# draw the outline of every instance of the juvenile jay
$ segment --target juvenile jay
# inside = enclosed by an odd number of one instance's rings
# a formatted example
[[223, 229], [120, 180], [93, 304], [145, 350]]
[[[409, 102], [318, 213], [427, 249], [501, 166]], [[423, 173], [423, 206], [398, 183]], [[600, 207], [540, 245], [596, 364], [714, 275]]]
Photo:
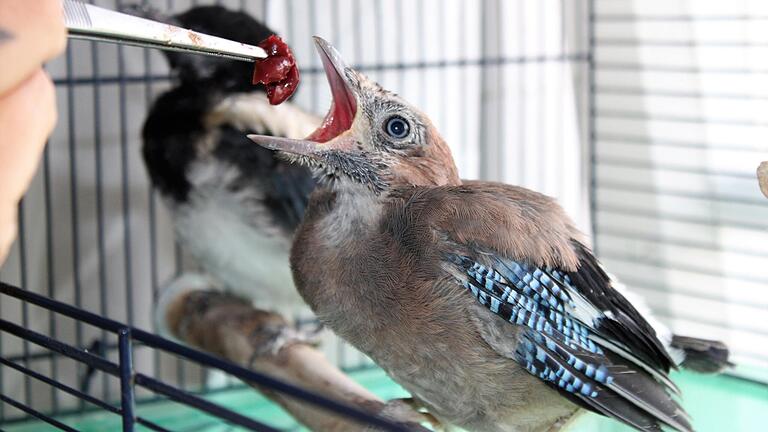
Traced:
[[333, 95], [332, 107], [321, 127], [304, 140], [249, 136], [256, 143], [281, 152], [299, 164], [311, 167], [324, 185], [314, 192], [290, 253], [295, 285], [322, 322], [369, 356], [444, 423], [476, 431], [556, 431], [581, 408], [612, 417], [642, 431], [659, 431], [663, 425], [678, 431], [692, 431], [690, 419], [672, 395], [679, 392], [667, 374], [679, 365], [714, 371], [727, 364], [727, 348], [718, 342], [676, 337], [630, 301], [604, 271], [567, 215], [552, 199], [529, 189], [497, 183], [460, 180], [448, 147], [423, 113], [346, 65], [334, 48], [320, 38], [315, 39]]
[[[309, 195], [316, 185], [309, 169], [277, 159], [274, 151], [256, 146], [244, 136], [247, 132], [299, 138], [306, 135], [319, 125], [321, 119], [287, 103], [277, 106], [270, 105], [262, 88], [250, 83], [254, 64], [227, 59], [173, 52], [166, 52], [175, 80], [171, 89], [160, 95], [151, 108], [143, 128], [143, 157], [152, 182], [170, 212], [179, 242], [223, 288], [253, 300], [261, 307], [287, 313], [303, 308], [304, 304], [293, 286], [289, 265], [289, 250], [294, 231], [302, 217]], [[171, 17], [159, 17], [155, 11], [144, 11], [145, 15], [187, 28], [245, 43], [255, 45], [273, 34], [272, 30], [245, 13], [218, 6], [201, 6]], [[158, 317], [165, 316], [162, 306], [168, 298], [161, 298]]]

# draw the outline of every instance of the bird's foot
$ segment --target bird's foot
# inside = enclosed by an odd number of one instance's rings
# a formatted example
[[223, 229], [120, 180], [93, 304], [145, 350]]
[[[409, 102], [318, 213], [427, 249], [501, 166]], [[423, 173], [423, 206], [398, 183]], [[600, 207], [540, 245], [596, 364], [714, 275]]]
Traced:
[[568, 430], [578, 417], [579, 418], [584, 412], [584, 410], [577, 410], [572, 413], [564, 416], [557, 420], [553, 425], [548, 428], [546, 432], [559, 432], [563, 431]]
[[318, 347], [321, 345], [321, 334], [325, 327], [322, 323], [317, 323], [315, 326], [311, 326], [303, 324], [298, 324], [294, 327], [298, 338], [304, 343], [311, 346]]
[[445, 427], [439, 420], [426, 410], [426, 407], [419, 401], [412, 397], [392, 399], [388, 401], [382, 413], [386, 415], [390, 415], [399, 419], [404, 419], [416, 423], [422, 423], [427, 422], [434, 431], [446, 431]]

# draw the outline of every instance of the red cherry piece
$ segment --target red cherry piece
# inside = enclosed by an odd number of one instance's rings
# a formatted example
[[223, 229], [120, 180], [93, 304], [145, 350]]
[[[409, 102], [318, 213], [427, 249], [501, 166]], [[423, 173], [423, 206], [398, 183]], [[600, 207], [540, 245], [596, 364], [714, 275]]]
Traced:
[[291, 68], [295, 66], [288, 57], [281, 56], [277, 56], [275, 57], [268, 57], [264, 59], [260, 59], [254, 73], [254, 82], [267, 84], [285, 79], [288, 75]]
[[275, 105], [279, 104], [290, 97], [297, 88], [299, 81], [299, 73], [292, 53], [289, 47], [277, 35], [273, 35], [258, 44], [267, 52], [267, 57], [256, 61], [253, 77], [253, 83], [256, 84], [260, 83], [266, 86], [267, 95], [271, 104]]
[[275, 83], [268, 84], [266, 89], [268, 98], [271, 104], [276, 105], [281, 103], [290, 97], [295, 91], [299, 81], [299, 76], [298, 69], [294, 66], [289, 72], [286, 78]]

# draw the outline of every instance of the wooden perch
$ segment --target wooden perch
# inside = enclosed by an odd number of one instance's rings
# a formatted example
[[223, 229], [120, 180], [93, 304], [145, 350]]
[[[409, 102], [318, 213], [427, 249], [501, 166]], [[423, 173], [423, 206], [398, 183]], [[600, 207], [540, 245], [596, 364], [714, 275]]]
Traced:
[[[364, 409], [402, 423], [413, 431], [429, 431], [417, 423], [428, 419], [401, 401], [385, 402], [350, 378], [329, 362], [321, 352], [313, 347], [307, 338], [276, 313], [255, 309], [249, 301], [231, 294], [213, 290], [199, 290], [180, 293], [170, 303], [165, 316], [167, 327], [175, 337], [189, 344], [227, 359], [241, 366], [255, 370], [326, 396]], [[314, 431], [359, 431], [364, 429], [361, 425], [324, 410], [319, 409], [267, 389], [252, 385], [264, 395], [281, 406], [297, 420]]]
[[765, 197], [768, 198], [768, 161], [763, 161], [757, 169], [757, 175], [759, 183], [760, 189]]

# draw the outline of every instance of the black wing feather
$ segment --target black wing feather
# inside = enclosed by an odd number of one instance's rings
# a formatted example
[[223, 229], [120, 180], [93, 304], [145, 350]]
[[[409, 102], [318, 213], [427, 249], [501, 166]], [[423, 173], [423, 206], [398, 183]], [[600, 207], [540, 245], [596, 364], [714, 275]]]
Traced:
[[[216, 150], [214, 155], [238, 167], [241, 174], [240, 183], [245, 187], [259, 187], [264, 195], [264, 205], [271, 215], [274, 222], [292, 233], [301, 221], [311, 193], [317, 184], [308, 168], [290, 163], [278, 157], [274, 151], [255, 145], [245, 136], [254, 131], [243, 131], [227, 126], [221, 128]], [[268, 130], [260, 134], [271, 134]]]
[[614, 318], [601, 321], [596, 329], [608, 334], [614, 339], [630, 349], [633, 354], [656, 369], [666, 372], [675, 367], [675, 363], [657, 337], [654, 329], [626, 298], [611, 286], [610, 278], [601, 267], [595, 257], [583, 244], [575, 240], [571, 242], [579, 258], [579, 268], [576, 272], [567, 272], [573, 284], [579, 288], [579, 292], [591, 303], [602, 311], [610, 311]]

